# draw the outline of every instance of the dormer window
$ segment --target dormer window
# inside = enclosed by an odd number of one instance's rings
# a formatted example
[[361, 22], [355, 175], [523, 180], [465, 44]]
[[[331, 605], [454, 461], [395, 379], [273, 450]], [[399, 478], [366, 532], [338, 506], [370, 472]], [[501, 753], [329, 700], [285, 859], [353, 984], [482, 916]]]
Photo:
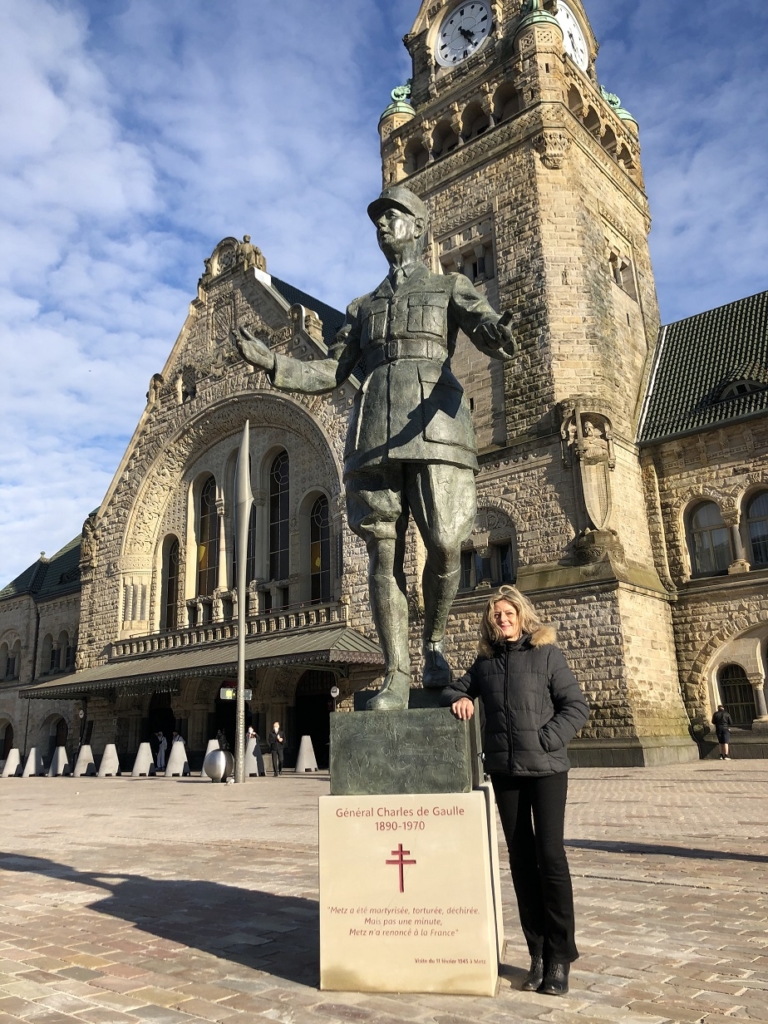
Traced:
[[724, 401], [733, 398], [739, 397], [766, 390], [768, 385], [754, 380], [743, 379], [728, 384], [723, 390], [720, 395], [720, 401]]

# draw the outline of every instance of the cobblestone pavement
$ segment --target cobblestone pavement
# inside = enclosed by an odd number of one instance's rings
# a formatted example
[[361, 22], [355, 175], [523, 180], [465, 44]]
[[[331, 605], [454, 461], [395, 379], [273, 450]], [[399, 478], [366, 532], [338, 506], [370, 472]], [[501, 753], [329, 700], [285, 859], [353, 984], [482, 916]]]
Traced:
[[121, 1024], [141, 1020], [159, 1024], [266, 1019], [287, 1024], [393, 1024], [400, 1021], [446, 1024], [522, 1022], [708, 1022], [768, 1019], [768, 762], [705, 763], [647, 770], [580, 770], [572, 772], [567, 834], [576, 895], [581, 958], [573, 968], [571, 994], [564, 1000], [519, 992], [526, 960], [507, 871], [504, 886], [507, 951], [498, 998], [339, 994], [318, 992], [316, 798], [329, 790], [326, 776], [261, 778], [238, 788], [195, 779], [8, 779], [0, 783], [0, 1022]]

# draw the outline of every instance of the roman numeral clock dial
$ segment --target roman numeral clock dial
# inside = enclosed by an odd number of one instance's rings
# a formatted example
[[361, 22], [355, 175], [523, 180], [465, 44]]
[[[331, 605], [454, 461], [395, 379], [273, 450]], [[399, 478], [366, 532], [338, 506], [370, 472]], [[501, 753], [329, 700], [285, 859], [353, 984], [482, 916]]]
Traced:
[[455, 66], [476, 52], [490, 34], [493, 22], [490, 5], [486, 0], [474, 0], [455, 7], [446, 17], [441, 26], [435, 50], [435, 56], [438, 64], [447, 67]]

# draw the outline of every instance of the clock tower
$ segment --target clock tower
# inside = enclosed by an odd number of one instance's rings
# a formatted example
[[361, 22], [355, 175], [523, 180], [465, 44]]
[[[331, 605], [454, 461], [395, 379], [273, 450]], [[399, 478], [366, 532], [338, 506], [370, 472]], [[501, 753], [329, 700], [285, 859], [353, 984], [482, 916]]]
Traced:
[[520, 354], [508, 364], [490, 361], [461, 338], [452, 364], [470, 399], [480, 453], [478, 524], [455, 614], [465, 619], [487, 599], [487, 586], [504, 578], [494, 568], [492, 524], [504, 517], [513, 525], [517, 581], [545, 616], [561, 624], [561, 639], [593, 706], [593, 718], [575, 747], [577, 763], [652, 763], [697, 757], [679, 691], [669, 600], [654, 563], [644, 478], [635, 441], [638, 416], [660, 321], [648, 246], [650, 215], [642, 177], [638, 125], [616, 96], [599, 83], [596, 66], [598, 44], [581, 0], [424, 0], [405, 43], [414, 64], [410, 85], [396, 89], [379, 123], [384, 184], [405, 183], [428, 203], [432, 214], [430, 258], [433, 271], [465, 273], [499, 310], [512, 310]]

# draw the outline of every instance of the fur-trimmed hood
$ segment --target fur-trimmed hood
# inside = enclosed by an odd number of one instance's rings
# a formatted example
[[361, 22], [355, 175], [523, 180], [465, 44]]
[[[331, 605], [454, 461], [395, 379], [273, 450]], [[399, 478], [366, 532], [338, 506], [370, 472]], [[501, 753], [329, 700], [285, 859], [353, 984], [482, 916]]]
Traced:
[[[537, 648], [556, 643], [557, 635], [556, 627], [548, 624], [544, 624], [530, 635], [524, 635], [521, 640], [527, 639], [531, 646]], [[481, 657], [493, 657], [497, 650], [504, 646], [502, 641], [494, 645], [483, 639], [481, 639], [478, 646], [478, 652]]]

